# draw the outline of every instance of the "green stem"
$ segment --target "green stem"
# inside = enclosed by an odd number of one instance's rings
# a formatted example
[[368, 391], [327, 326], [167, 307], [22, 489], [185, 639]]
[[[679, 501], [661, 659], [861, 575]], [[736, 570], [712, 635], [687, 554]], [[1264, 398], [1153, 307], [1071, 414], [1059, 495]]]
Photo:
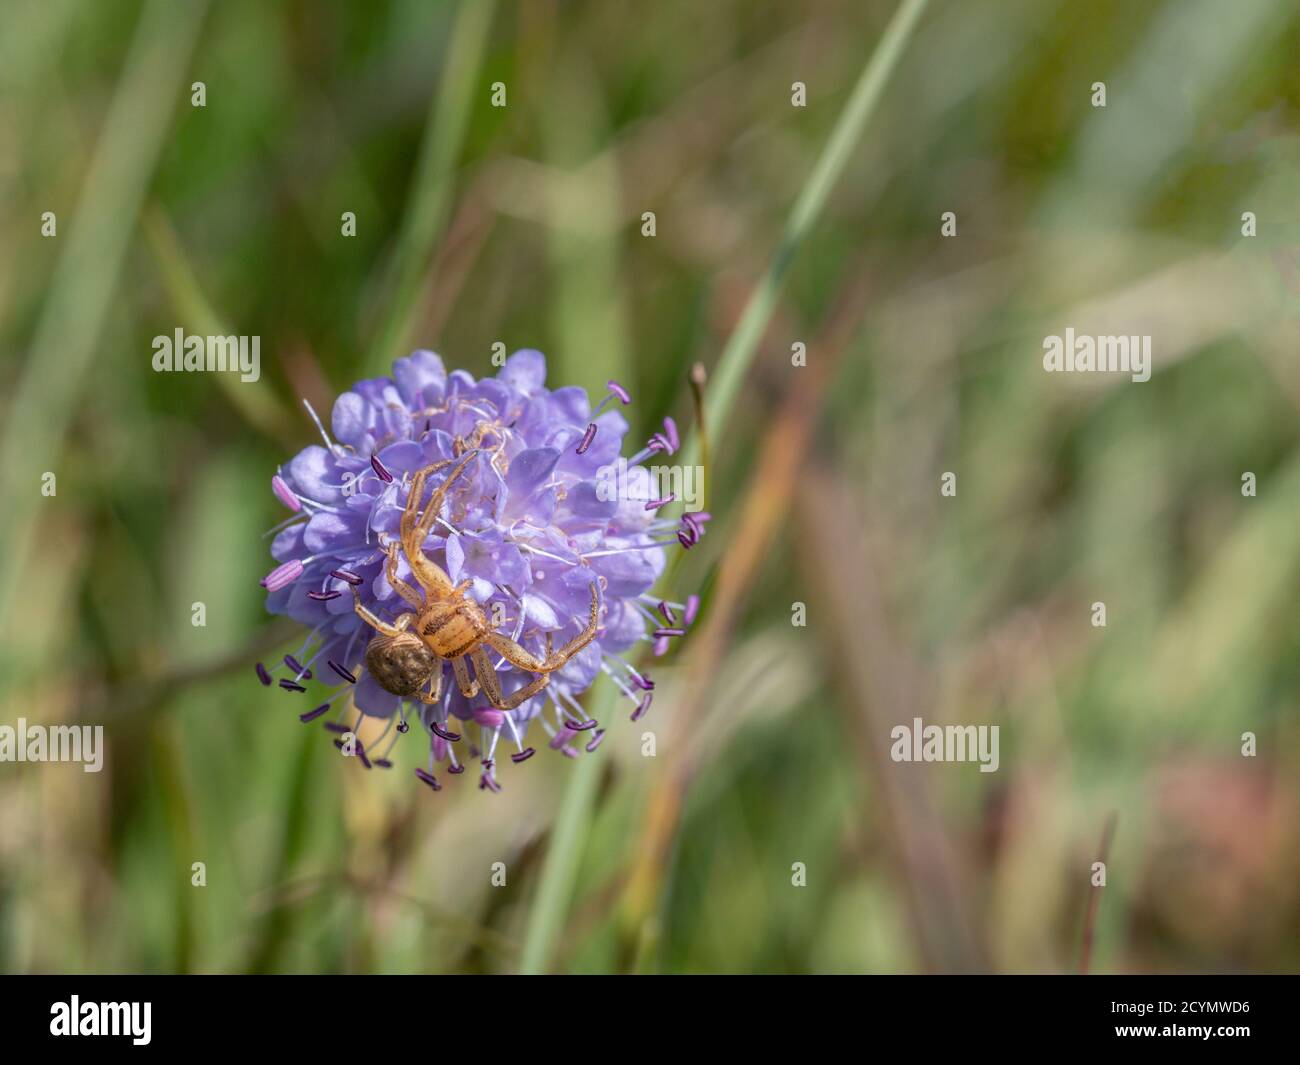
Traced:
[[[927, 0], [903, 0], [870, 58], [794, 206], [766, 274], [751, 297], [722, 354], [706, 398], [705, 423], [713, 440], [721, 439], [723, 427], [773, 309], [780, 284], [803, 239], [820, 214], [925, 7]], [[582, 758], [571, 774], [556, 819], [536, 896], [529, 914], [520, 969], [524, 973], [545, 973], [566, 915], [595, 800], [600, 766], [595, 758]], [[693, 434], [682, 460], [685, 465], [697, 463], [701, 445], [697, 434]], [[611, 710], [607, 684], [597, 717], [605, 718]]]
[[[570, 771], [541, 872], [537, 894], [530, 908], [519, 972], [532, 975], [545, 973], [569, 906], [604, 760], [585, 754]], [[589, 707], [592, 716], [612, 724], [611, 716], [616, 710], [613, 685], [604, 682], [596, 691]]]
[[[725, 425], [776, 304], [782, 282], [811, 227], [819, 217], [885, 87], [925, 7], [928, 0], [902, 0], [842, 110], [826, 144], [793, 207], [779, 243], [763, 277], [749, 299], [711, 377], [706, 397], [705, 422], [714, 441], [722, 440]], [[693, 434], [683, 451], [682, 465], [696, 465], [700, 459], [699, 438]]]
[[422, 304], [421, 294], [427, 290], [434, 246], [445, 225], [451, 197], [452, 173], [463, 144], [465, 129], [477, 86], [477, 76], [492, 19], [494, 3], [484, 0], [465, 0], [459, 11], [445, 57], [443, 76], [428, 112], [420, 157], [396, 253], [396, 275], [388, 314], [373, 347], [371, 361], [376, 372], [387, 372], [392, 359], [402, 354]]

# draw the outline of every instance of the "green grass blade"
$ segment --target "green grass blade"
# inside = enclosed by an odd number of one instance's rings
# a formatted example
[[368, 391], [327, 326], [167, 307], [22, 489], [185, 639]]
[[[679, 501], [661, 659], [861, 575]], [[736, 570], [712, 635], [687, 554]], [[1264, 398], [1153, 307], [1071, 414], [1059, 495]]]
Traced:
[[[65, 223], [67, 235], [34, 336], [20, 383], [8, 407], [0, 450], [0, 551], [0, 614], [8, 618], [18, 576], [25, 570], [38, 513], [40, 472], [58, 469], [58, 454], [98, 342], [151, 174], [160, 155], [172, 111], [182, 96], [184, 78], [207, 6], [206, 2], [176, 5], [163, 0], [154, 0], [143, 11], [74, 215]], [[131, 372], [148, 372], [148, 351], [137, 355]]]
[[[782, 282], [811, 227], [815, 223], [855, 147], [926, 6], [927, 0], [903, 0], [882, 36], [843, 109], [828, 140], [793, 207], [781, 239], [758, 286], [751, 295], [713, 373], [705, 399], [705, 419], [713, 440], [722, 440], [725, 425], [760, 340], [773, 313]], [[695, 465], [699, 462], [700, 442], [693, 434], [683, 451], [682, 465]]]
[[494, 2], [467, 0], [461, 6], [448, 48], [442, 80], [429, 108], [421, 154], [397, 248], [393, 289], [388, 314], [371, 351], [371, 366], [375, 373], [386, 373], [393, 359], [406, 353], [404, 348], [422, 304], [421, 295], [426, 290], [434, 245], [445, 225], [451, 198], [452, 173], [461, 150], [482, 57], [493, 15]]
[[[706, 422], [714, 439], [718, 439], [761, 336], [772, 313], [781, 282], [802, 241], [821, 212], [926, 5], [926, 0], [903, 0], [858, 81], [793, 208], [780, 243], [763, 278], [750, 299], [720, 359], [718, 369], [706, 399]], [[556, 820], [536, 895], [529, 914], [520, 969], [524, 973], [545, 973], [566, 914], [591, 817], [600, 767], [595, 759], [583, 758], [571, 774]], [[700, 442], [692, 438], [683, 461], [689, 465], [698, 461]], [[602, 713], [608, 713], [608, 691], [602, 687], [606, 701], [599, 706]]]
[[[546, 972], [572, 896], [578, 865], [582, 855], [600, 776], [604, 763], [600, 758], [584, 755], [572, 768], [555, 822], [541, 872], [538, 888], [529, 913], [519, 971], [525, 974], [541, 974]], [[608, 721], [615, 710], [616, 691], [610, 683], [602, 683], [594, 694], [589, 711], [597, 720]]]

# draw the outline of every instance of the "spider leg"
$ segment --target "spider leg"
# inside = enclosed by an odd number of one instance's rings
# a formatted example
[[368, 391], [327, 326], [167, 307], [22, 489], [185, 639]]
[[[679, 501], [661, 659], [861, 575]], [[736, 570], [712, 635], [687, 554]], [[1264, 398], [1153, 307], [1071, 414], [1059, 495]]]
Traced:
[[451, 464], [452, 460], [442, 460], [424, 468], [414, 474], [411, 487], [401, 520], [400, 527], [401, 539], [404, 546], [416, 526], [420, 513], [420, 503], [428, 476], [432, 473]]
[[373, 613], [361, 603], [360, 596], [354, 586], [352, 590], [354, 598], [354, 610], [362, 619], [382, 634], [388, 636], [396, 636], [407, 630], [415, 616], [409, 612], [401, 615], [394, 624], [386, 622]]
[[467, 664], [463, 655], [451, 660], [454, 674], [461, 692], [468, 700], [477, 696], [481, 684], [476, 680], [471, 680]]
[[422, 702], [428, 705], [435, 705], [440, 702], [443, 679], [442, 663], [440, 659], [430, 679], [430, 689], [429, 693], [421, 692], [417, 694]]
[[530, 672], [549, 673], [561, 668], [572, 656], [588, 644], [595, 636], [598, 625], [599, 602], [597, 586], [594, 581], [591, 586], [591, 606], [588, 624], [584, 630], [558, 650], [551, 651], [548, 634], [547, 655], [543, 658], [529, 651], [510, 638], [496, 632], [485, 633], [484, 641], [517, 668]]
[[424, 606], [422, 597], [408, 584], [397, 576], [398, 551], [401, 545], [395, 540], [389, 542], [387, 549], [387, 559], [385, 573], [389, 584], [409, 604], [419, 610]]
[[403, 516], [403, 544], [409, 564], [417, 580], [432, 597], [441, 600], [451, 599], [455, 593], [455, 586], [442, 568], [428, 559], [423, 552], [423, 545], [439, 515], [449, 487], [476, 455], [476, 450], [463, 457], [444, 481], [432, 494], [428, 503], [415, 521], [407, 526], [407, 514], [412, 513], [412, 499], [418, 507], [417, 485], [422, 493], [425, 478], [428, 473], [446, 464], [449, 459], [420, 471], [413, 482], [412, 493]]
[[481, 646], [467, 653], [465, 657], [473, 662], [478, 683], [481, 687], [484, 696], [493, 707], [502, 709], [502, 694], [498, 677]]
[[541, 673], [522, 687], [508, 696], [502, 694], [498, 675], [493, 668], [485, 650], [480, 646], [470, 653], [478, 676], [492, 705], [500, 710], [512, 710], [546, 686], [551, 678], [549, 673]]

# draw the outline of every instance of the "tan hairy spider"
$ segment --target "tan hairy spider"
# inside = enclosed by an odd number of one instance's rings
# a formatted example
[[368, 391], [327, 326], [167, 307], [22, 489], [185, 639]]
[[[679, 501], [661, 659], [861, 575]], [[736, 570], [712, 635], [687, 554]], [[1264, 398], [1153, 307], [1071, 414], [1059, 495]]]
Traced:
[[[549, 684], [550, 675], [595, 638], [598, 621], [598, 589], [593, 578], [589, 620], [584, 630], [558, 650], [552, 650], [550, 632], [546, 634], [546, 655], [538, 656], [491, 628], [486, 612], [466, 594], [472, 580], [454, 584], [446, 572], [423, 554], [423, 544], [440, 513], [449, 487], [478, 452], [473, 451], [461, 458], [421, 512], [420, 503], [429, 475], [453, 464], [454, 458], [437, 462], [415, 473], [400, 524], [401, 538], [387, 545], [386, 578], [411, 609], [389, 624], [364, 607], [356, 588], [352, 588], [355, 612], [378, 632], [366, 647], [365, 664], [380, 687], [396, 696], [417, 697], [428, 705], [440, 701], [443, 658], [451, 661], [458, 687], [466, 698], [472, 699], [481, 691], [492, 706], [503, 711], [515, 708]], [[515, 692], [504, 696], [487, 651], [489, 647], [518, 669], [539, 675]], [[424, 595], [397, 576], [399, 545]], [[473, 662], [477, 679], [471, 680], [467, 659]]]

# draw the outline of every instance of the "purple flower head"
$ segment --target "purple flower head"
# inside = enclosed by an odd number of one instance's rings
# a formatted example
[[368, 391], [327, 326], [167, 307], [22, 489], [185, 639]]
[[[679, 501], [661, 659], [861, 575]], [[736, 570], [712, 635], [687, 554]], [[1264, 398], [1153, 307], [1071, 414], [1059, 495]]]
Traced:
[[[458, 775], [466, 758], [482, 758], [480, 788], [498, 791], [496, 749], [503, 736], [517, 765], [532, 755], [524, 740], [531, 726], [546, 732], [545, 745], [571, 757], [596, 748], [601, 734], [577, 700], [602, 671], [624, 692], [637, 716], [646, 710], [651, 682], [620, 657], [643, 642], [660, 647], [690, 621], [665, 627], [664, 610], [686, 616], [687, 608], [649, 594], [665, 565], [665, 548], [681, 542], [679, 519], [663, 518], [600, 491], [600, 475], [619, 461], [627, 423], [615, 405], [631, 398], [616, 381], [595, 410], [580, 387], [547, 388], [543, 354], [526, 349], [511, 355], [495, 378], [476, 380], [465, 371], [446, 372], [438, 355], [422, 350], [395, 362], [391, 377], [361, 381], [335, 401], [328, 431], [316, 420], [325, 444], [308, 446], [275, 473], [271, 489], [293, 514], [276, 534], [270, 551], [276, 564], [263, 579], [269, 612], [290, 616], [311, 630], [300, 651], [284, 659], [291, 673], [282, 689], [298, 694], [310, 678], [338, 689], [328, 703], [299, 716], [311, 722], [337, 701], [341, 716], [326, 728], [359, 734], [365, 716], [387, 721], [383, 739], [371, 739], [359, 763], [387, 768], [392, 745], [417, 720], [429, 737], [428, 769], [416, 773], [432, 789], [437, 762]], [[377, 633], [355, 610], [354, 599], [381, 621], [415, 631], [424, 591], [403, 550], [397, 550], [396, 588], [386, 576], [386, 549], [401, 542], [403, 517], [415, 475], [436, 464], [420, 501], [445, 488], [445, 498], [421, 550], [488, 618], [490, 628], [539, 658], [577, 638], [589, 624], [593, 584], [600, 603], [595, 637], [552, 674], [548, 685], [510, 710], [491, 705], [473, 657], [432, 658], [433, 675], [415, 696], [403, 697], [382, 686], [365, 665], [365, 650]], [[486, 643], [482, 647], [505, 700], [539, 675], [519, 669]], [[632, 475], [657, 448], [647, 448], [626, 462]], [[676, 428], [667, 420], [664, 443], [676, 449]], [[462, 681], [479, 690], [472, 698], [462, 693]], [[269, 672], [259, 663], [258, 678], [270, 684]]]

